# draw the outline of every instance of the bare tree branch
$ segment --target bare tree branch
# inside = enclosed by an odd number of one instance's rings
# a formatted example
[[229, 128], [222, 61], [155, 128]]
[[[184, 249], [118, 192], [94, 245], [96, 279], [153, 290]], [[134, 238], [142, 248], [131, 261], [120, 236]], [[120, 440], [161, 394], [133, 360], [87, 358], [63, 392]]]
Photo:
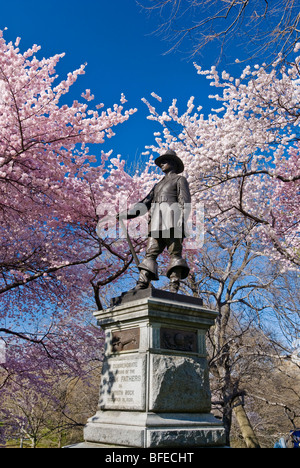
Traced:
[[164, 39], [172, 43], [167, 53], [175, 50], [189, 42], [190, 53], [192, 57], [201, 52], [209, 44], [215, 41], [217, 50], [220, 56], [226, 44], [239, 39], [240, 45], [246, 49], [250, 43], [251, 49], [247, 54], [253, 57], [267, 53], [271, 54], [281, 52], [285, 57], [292, 51], [299, 38], [299, 0], [279, 0], [270, 2], [265, 0], [140, 0], [136, 2], [148, 13], [154, 13], [158, 16], [159, 26], [155, 32], [164, 35]]

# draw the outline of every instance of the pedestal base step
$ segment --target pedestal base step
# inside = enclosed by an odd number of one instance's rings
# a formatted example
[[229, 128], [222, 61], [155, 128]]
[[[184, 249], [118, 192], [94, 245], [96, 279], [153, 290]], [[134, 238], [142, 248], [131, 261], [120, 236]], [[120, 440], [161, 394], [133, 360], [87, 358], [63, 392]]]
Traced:
[[192, 447], [196, 448], [205, 447], [221, 447], [225, 445], [225, 432], [221, 422], [209, 414], [161, 414], [100, 411], [96, 416], [90, 419], [84, 431], [84, 437], [86, 442], [96, 444], [118, 445], [123, 447], [150, 448], [156, 448], [160, 447], [171, 448], [181, 448]]

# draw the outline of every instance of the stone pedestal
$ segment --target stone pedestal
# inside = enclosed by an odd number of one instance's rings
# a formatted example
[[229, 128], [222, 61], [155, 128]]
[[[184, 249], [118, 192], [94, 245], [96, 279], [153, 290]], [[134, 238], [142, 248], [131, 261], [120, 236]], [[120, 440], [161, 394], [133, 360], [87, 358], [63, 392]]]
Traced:
[[225, 444], [224, 430], [221, 423], [211, 415], [211, 400], [205, 342], [206, 331], [212, 326], [217, 315], [215, 311], [203, 308], [202, 302], [198, 299], [149, 288], [135, 293], [129, 293], [113, 300], [110, 309], [95, 313], [99, 324], [105, 331], [105, 357], [103, 365], [100, 391], [99, 410], [88, 422], [84, 431], [85, 442], [130, 447], [152, 448], [157, 447], [221, 447]]

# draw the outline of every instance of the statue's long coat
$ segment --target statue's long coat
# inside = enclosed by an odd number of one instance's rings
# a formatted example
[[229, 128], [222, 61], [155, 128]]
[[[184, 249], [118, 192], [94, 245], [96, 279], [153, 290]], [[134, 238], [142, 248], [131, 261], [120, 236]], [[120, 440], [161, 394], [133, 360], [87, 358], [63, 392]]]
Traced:
[[149, 222], [149, 237], [168, 236], [171, 229], [175, 238], [181, 238], [185, 237], [185, 222], [187, 221], [190, 211], [191, 197], [188, 183], [186, 177], [174, 173], [170, 173], [163, 178], [160, 182], [156, 184], [147, 196], [137, 204], [132, 207], [127, 213], [128, 219], [142, 215], [144, 206], [144, 212], [150, 211]]

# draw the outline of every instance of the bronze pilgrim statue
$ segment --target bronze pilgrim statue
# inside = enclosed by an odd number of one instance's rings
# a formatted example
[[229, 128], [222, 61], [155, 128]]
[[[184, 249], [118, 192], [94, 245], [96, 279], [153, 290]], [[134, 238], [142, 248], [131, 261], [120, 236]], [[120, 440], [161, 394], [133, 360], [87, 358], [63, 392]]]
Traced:
[[136, 204], [127, 211], [122, 213], [117, 216], [118, 219], [132, 219], [144, 214], [145, 210], [141, 210], [141, 205], [145, 207], [150, 214], [149, 219], [148, 240], [146, 254], [143, 260], [138, 266], [140, 273], [138, 281], [134, 290], [145, 289], [149, 287], [151, 282], [159, 279], [157, 259], [166, 247], [171, 258], [167, 270], [167, 275], [170, 280], [169, 288], [170, 292], [178, 292], [180, 284], [180, 280], [185, 279], [189, 273], [189, 268], [185, 259], [182, 259], [183, 241], [186, 236], [186, 222], [190, 213], [191, 197], [187, 179], [181, 175], [184, 170], [184, 164], [174, 151], [169, 150], [155, 160], [156, 165], [159, 166], [165, 175], [163, 179], [155, 185], [148, 195], [143, 200]]

